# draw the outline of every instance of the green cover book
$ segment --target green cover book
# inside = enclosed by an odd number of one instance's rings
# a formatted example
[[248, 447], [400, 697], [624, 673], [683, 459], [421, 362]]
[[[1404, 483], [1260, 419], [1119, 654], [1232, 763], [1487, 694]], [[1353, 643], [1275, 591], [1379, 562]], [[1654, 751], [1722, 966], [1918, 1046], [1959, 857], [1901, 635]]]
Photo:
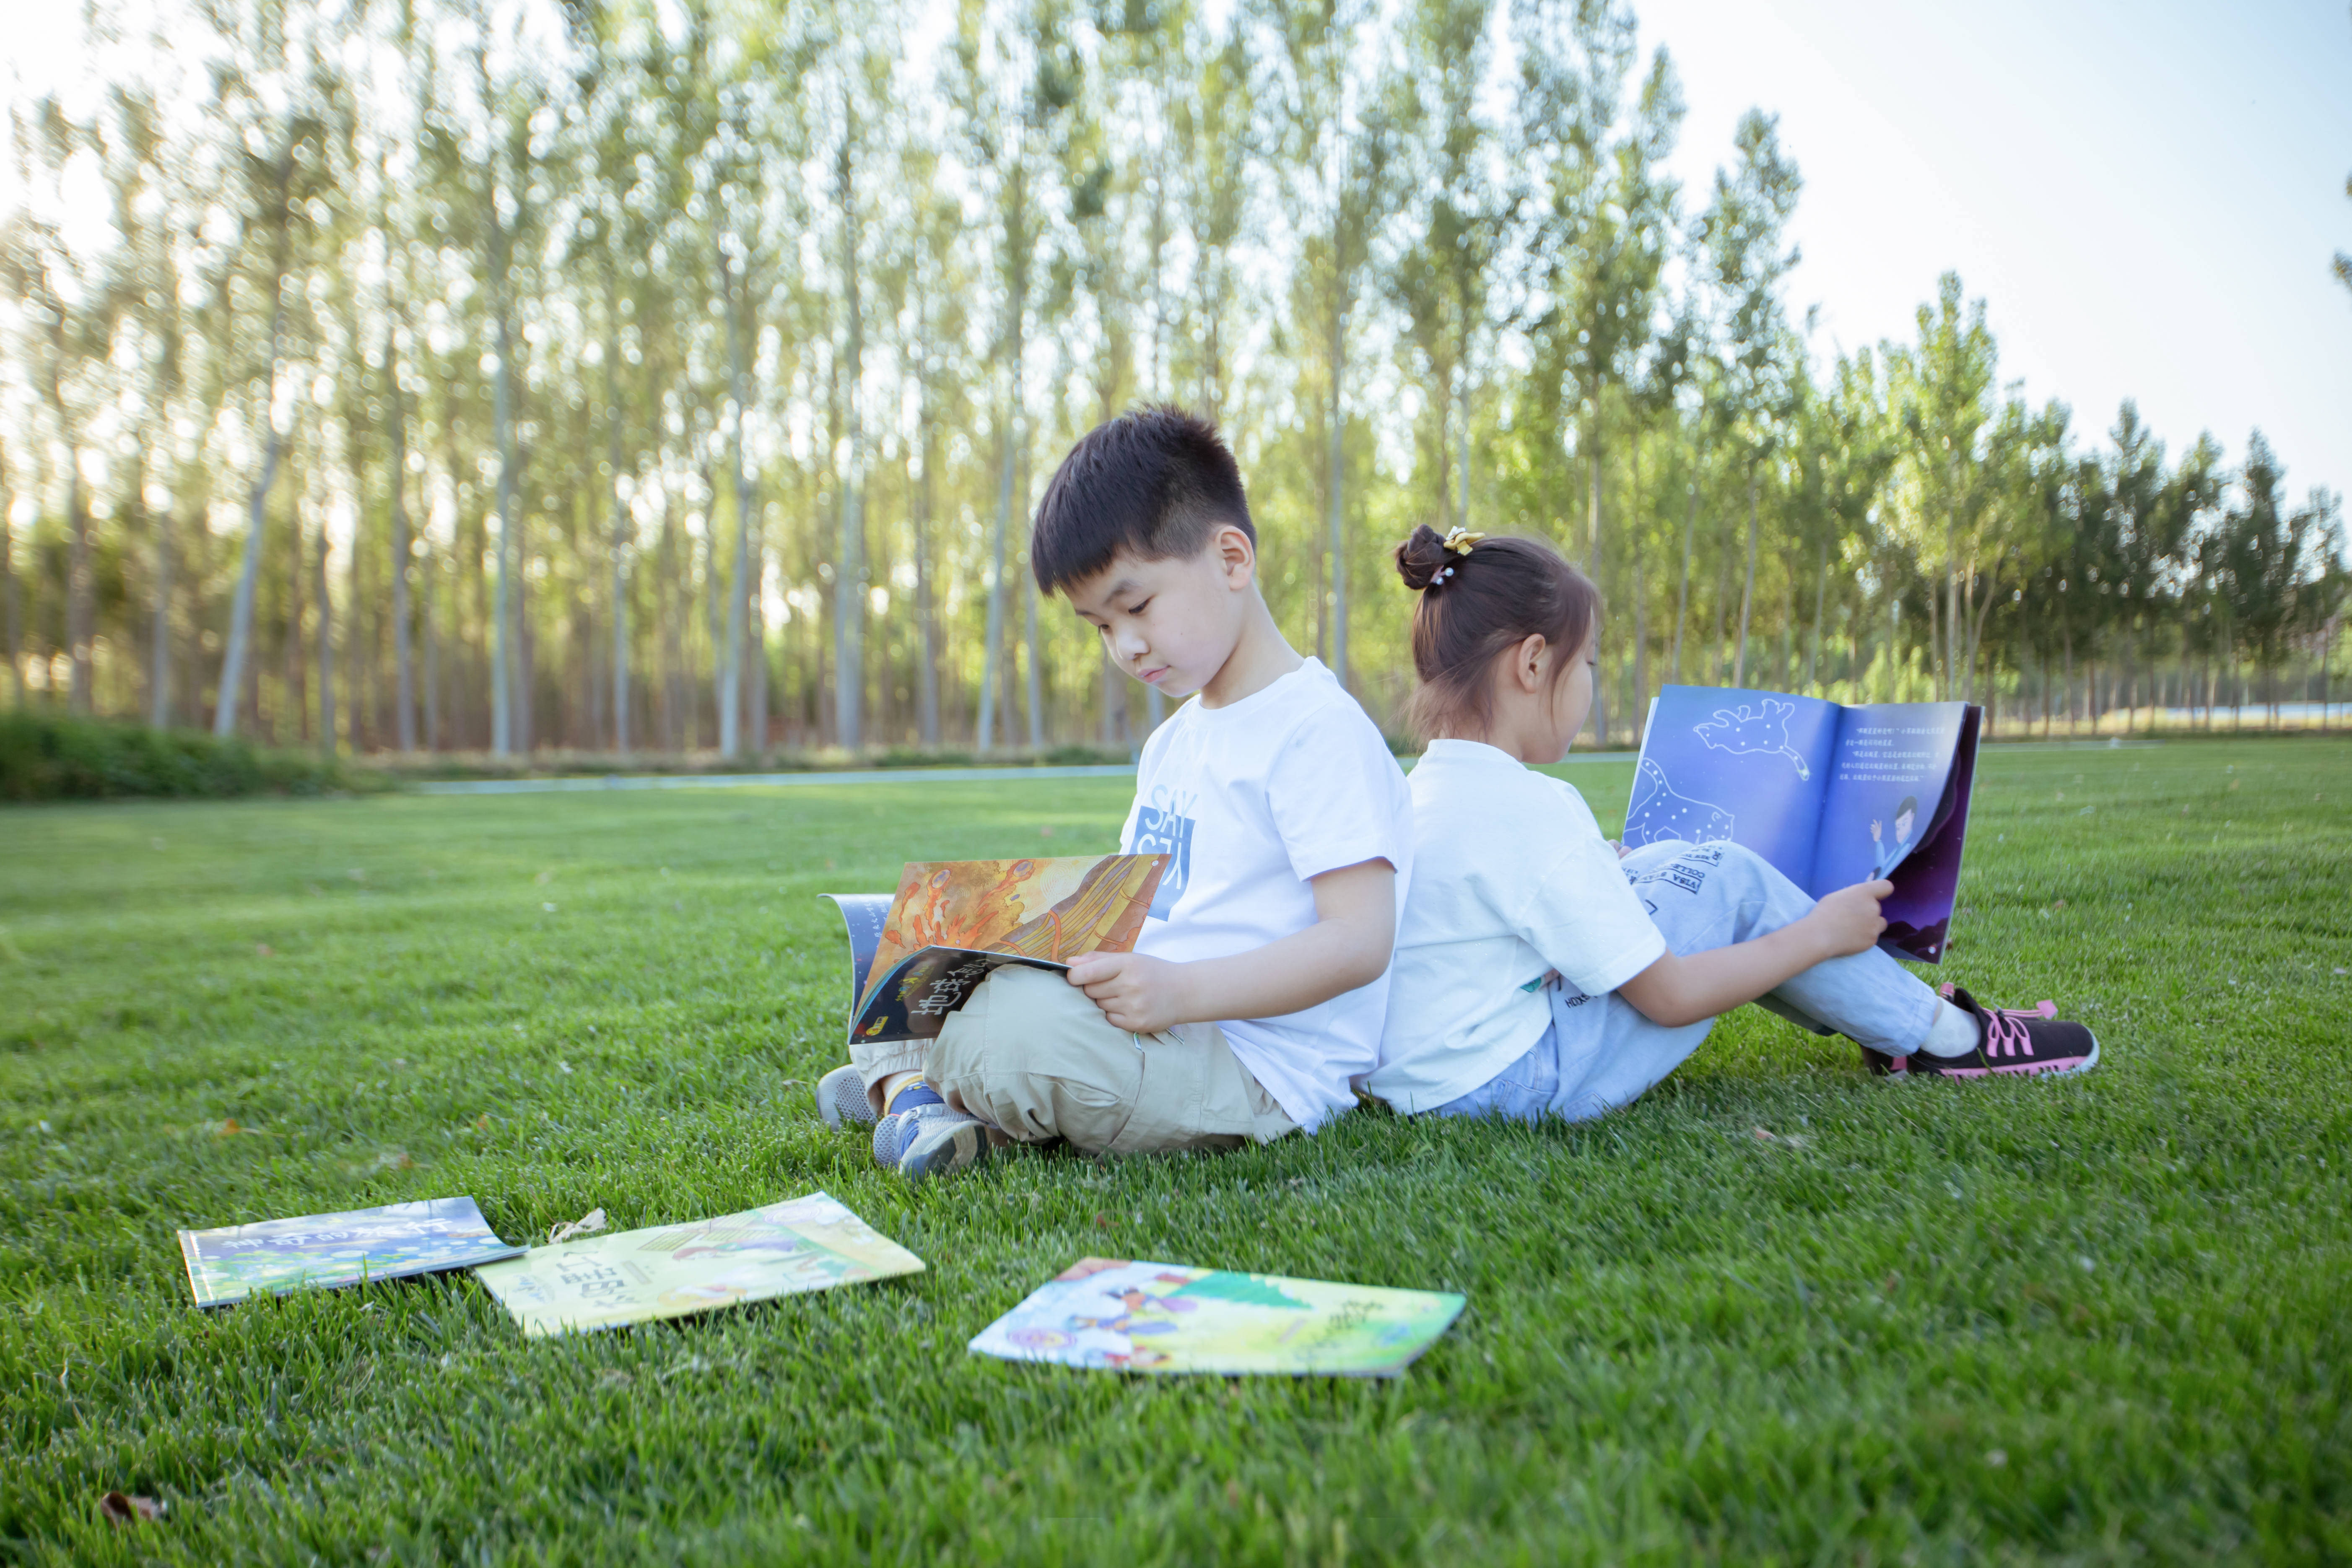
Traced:
[[1466, 1302], [1459, 1294], [1354, 1285], [1147, 1262], [1087, 1258], [1043, 1287], [970, 1342], [970, 1352], [1007, 1359], [1152, 1373], [1395, 1376], [1450, 1327]]
[[708, 1310], [921, 1271], [922, 1260], [866, 1226], [856, 1215], [823, 1192], [782, 1203], [706, 1220], [612, 1234], [532, 1249], [520, 1258], [478, 1270], [478, 1278], [519, 1321], [529, 1338], [689, 1315]]
[[334, 1287], [462, 1268], [514, 1258], [523, 1250], [499, 1239], [468, 1195], [196, 1231], [180, 1230], [178, 1237], [196, 1303], [207, 1307], [233, 1304], [256, 1294], [279, 1293], [307, 1287]]

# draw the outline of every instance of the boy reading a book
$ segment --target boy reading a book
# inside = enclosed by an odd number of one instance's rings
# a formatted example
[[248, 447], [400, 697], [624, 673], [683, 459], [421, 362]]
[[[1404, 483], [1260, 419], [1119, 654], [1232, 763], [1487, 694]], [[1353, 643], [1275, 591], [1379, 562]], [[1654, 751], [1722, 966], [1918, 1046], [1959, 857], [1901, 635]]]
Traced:
[[1090, 1153], [1229, 1148], [1307, 1129], [1353, 1104], [1351, 1083], [1372, 1068], [1387, 1001], [1387, 971], [1411, 864], [1409, 803], [1402, 773], [1374, 725], [1323, 665], [1290, 648], [1258, 590], [1258, 544], [1235, 461], [1211, 425], [1173, 408], [1157, 406], [1105, 423], [1076, 443], [1050, 482], [1032, 527], [1031, 565], [1040, 589], [1063, 594], [1126, 673], [1186, 701], [1144, 744], [1122, 847], [1170, 858], [1134, 952], [1081, 957], [1066, 974], [1013, 966], [995, 971], [931, 1042], [852, 1043], [852, 1063], [825, 1076], [817, 1099], [830, 1123], [875, 1121], [875, 1158], [916, 1181], [977, 1163], [1001, 1142], [1064, 1139]]
[[1753, 1000], [1819, 1031], [1846, 1034], [1878, 1073], [1971, 1077], [2081, 1072], [2097, 1062], [2097, 1042], [2083, 1026], [2055, 1019], [2051, 1003], [2034, 1011], [1987, 1009], [1956, 987], [1940, 996], [1876, 946], [1891, 883], [1873, 879], [1813, 900], [1761, 858], [1732, 842], [1658, 842], [1625, 852], [1609, 845], [1577, 790], [1528, 766], [1559, 763], [1590, 711], [1600, 605], [1591, 583], [1543, 542], [1455, 531], [1443, 539], [1424, 526], [1397, 552], [1401, 577], [1415, 592], [1413, 721], [1430, 742], [1411, 780], [1418, 868], [1396, 942], [1394, 997], [1370, 1090], [1404, 1113], [1584, 1118], [1632, 1101], [1683, 1062], [1721, 1013]]

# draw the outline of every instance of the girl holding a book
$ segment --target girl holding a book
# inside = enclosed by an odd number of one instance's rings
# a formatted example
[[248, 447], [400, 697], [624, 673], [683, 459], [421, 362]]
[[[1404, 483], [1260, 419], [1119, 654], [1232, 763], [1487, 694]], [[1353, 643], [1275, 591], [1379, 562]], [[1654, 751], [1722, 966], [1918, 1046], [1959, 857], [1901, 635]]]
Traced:
[[1599, 632], [1599, 594], [1585, 576], [1539, 541], [1421, 528], [1396, 553], [1401, 577], [1418, 595], [1412, 641], [1419, 682], [1411, 714], [1429, 748], [1409, 779], [1414, 814], [1415, 863], [1396, 945], [1381, 1060], [1366, 1087], [1403, 1113], [1586, 1118], [1634, 1100], [1691, 1054], [1718, 1015], [1753, 1001], [1815, 1030], [1852, 1037], [1874, 1072], [1963, 1077], [2084, 1071], [2097, 1061], [2098, 1045], [2085, 1026], [2055, 1019], [2052, 1003], [2031, 1011], [1986, 1008], [1955, 986], [1936, 993], [1877, 946], [1886, 881], [1858, 883], [1815, 901], [1760, 858], [1731, 843], [1658, 843], [1626, 852], [1608, 843], [1577, 790], [1530, 767], [1561, 761], [1590, 710]]

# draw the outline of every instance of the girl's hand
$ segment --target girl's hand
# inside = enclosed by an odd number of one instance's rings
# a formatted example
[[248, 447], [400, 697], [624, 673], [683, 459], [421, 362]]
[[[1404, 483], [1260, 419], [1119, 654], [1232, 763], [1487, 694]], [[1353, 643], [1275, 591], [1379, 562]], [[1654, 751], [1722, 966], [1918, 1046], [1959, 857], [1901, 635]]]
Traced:
[[1158, 1034], [1191, 1019], [1187, 1010], [1186, 965], [1132, 952], [1087, 954], [1073, 963], [1066, 976], [1070, 984], [1082, 988], [1113, 1026], [1138, 1034]]
[[1890, 881], [1881, 879], [1840, 889], [1822, 899], [1805, 918], [1828, 956], [1843, 956], [1866, 951], [1874, 944], [1888, 924], [1881, 913], [1880, 903], [1895, 890]]

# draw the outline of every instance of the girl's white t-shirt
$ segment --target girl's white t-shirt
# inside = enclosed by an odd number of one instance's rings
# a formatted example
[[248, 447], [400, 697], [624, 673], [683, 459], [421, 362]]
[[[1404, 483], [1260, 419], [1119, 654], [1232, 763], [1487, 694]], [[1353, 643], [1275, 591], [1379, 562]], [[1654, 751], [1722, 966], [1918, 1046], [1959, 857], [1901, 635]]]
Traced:
[[[1408, 894], [1412, 867], [1411, 805], [1402, 772], [1370, 718], [1318, 660], [1312, 659], [1244, 699], [1213, 710], [1190, 700], [1154, 732], [1140, 753], [1135, 799], [1121, 835], [1128, 853], [1167, 853], [1171, 860], [1135, 950], [1176, 963], [1222, 957], [1254, 950], [1312, 926], [1318, 921], [1310, 878], [1379, 858], [1394, 867], [1400, 910]], [[1388, 992], [1386, 975], [1309, 1009], [1273, 1018], [1220, 1021], [1236, 1057], [1298, 1126], [1310, 1130], [1328, 1115], [1354, 1105], [1352, 1086], [1373, 1068]]]
[[1664, 955], [1665, 943], [1580, 794], [1570, 784], [1532, 771], [1500, 749], [1465, 740], [1433, 741], [1410, 776], [1416, 872], [1401, 923], [1379, 1063], [1366, 1088], [1403, 1113], [1433, 1110], [1475, 1089], [1524, 1054], [1557, 1019], [1563, 1061], [1596, 1046], [1605, 1008], [1596, 1004]]

